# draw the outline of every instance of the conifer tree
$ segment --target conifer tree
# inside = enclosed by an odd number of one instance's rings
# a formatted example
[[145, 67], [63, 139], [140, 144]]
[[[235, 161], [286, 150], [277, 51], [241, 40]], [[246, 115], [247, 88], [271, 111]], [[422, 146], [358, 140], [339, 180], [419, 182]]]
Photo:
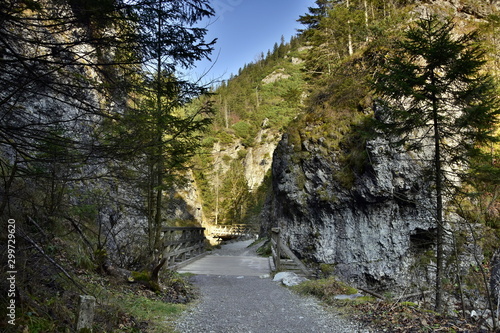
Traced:
[[297, 21], [302, 24], [306, 25], [307, 29], [303, 30], [298, 30], [302, 32], [307, 32], [308, 29], [318, 29], [322, 18], [323, 18], [327, 15], [328, 9], [332, 7], [331, 1], [327, 0], [316, 0], [317, 7], [308, 7], [309, 13], [301, 16]]
[[147, 231], [149, 243], [149, 252], [152, 257], [153, 264], [157, 266], [161, 249], [161, 229], [164, 225], [164, 214], [165, 204], [163, 200], [164, 191], [171, 187], [178, 171], [182, 170], [186, 162], [193, 154], [199, 142], [196, 134], [210, 122], [209, 118], [202, 116], [205, 111], [210, 111], [206, 104], [189, 114], [179, 109], [190, 100], [206, 92], [206, 88], [179, 78], [179, 70], [192, 67], [194, 62], [209, 56], [214, 42], [205, 42], [204, 37], [207, 30], [193, 26], [197, 21], [214, 14], [207, 0], [169, 0], [138, 0], [132, 8], [137, 12], [139, 30], [137, 44], [144, 62], [143, 79], [139, 81], [137, 93], [137, 107], [132, 106], [127, 114], [133, 135], [132, 140], [142, 138], [135, 143], [145, 148], [141, 150], [145, 163], [145, 182], [146, 213], [148, 224]]
[[[61, 203], [52, 202], [48, 205], [30, 197], [35, 190], [49, 188], [58, 189], [59, 195], [51, 195], [54, 200], [62, 200], [70, 182], [83, 181], [101, 176], [103, 160], [109, 158], [108, 151], [104, 152], [94, 136], [99, 123], [111, 113], [112, 99], [123, 98], [123, 74], [130, 69], [129, 65], [138, 63], [138, 59], [126, 45], [131, 40], [133, 24], [119, 8], [119, 1], [111, 0], [93, 1], [73, 0], [53, 1], [9, 0], [0, 2], [0, 179], [4, 185], [0, 192], [0, 216], [14, 200], [29, 202], [40, 211], [46, 210], [48, 215], [66, 212], [62, 209], [56, 212], [55, 207], [61, 207]], [[14, 185], [27, 184], [26, 180], [33, 182], [31, 186], [21, 186], [15, 191], [10, 190]]]
[[384, 70], [377, 76], [374, 86], [380, 98], [379, 103], [380, 117], [382, 128], [395, 139], [395, 144], [404, 146], [411, 150], [420, 150], [426, 147], [432, 151], [433, 158], [429, 162], [436, 195], [435, 215], [436, 231], [436, 262], [435, 307], [437, 311], [442, 311], [442, 282], [444, 275], [444, 252], [446, 225], [443, 202], [467, 171], [472, 156], [479, 154], [481, 145], [497, 140], [493, 133], [500, 109], [491, 77], [481, 71], [484, 62], [484, 53], [477, 41], [477, 34], [473, 32], [456, 38], [452, 32], [454, 27], [450, 19], [442, 20], [435, 15], [417, 21], [415, 25], [406, 32], [404, 40], [397, 42], [395, 51], [382, 66]]

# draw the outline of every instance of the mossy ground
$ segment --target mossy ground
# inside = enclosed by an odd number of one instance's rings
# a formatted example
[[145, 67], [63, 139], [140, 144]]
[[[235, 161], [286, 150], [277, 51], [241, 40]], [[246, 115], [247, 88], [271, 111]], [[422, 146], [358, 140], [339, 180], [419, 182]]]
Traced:
[[[157, 292], [152, 291], [146, 284], [138, 282], [131, 283], [124, 278], [118, 278], [103, 273], [93, 265], [82, 265], [83, 261], [74, 255], [74, 244], [67, 240], [56, 238], [48, 242], [51, 246], [44, 244], [45, 256], [30, 248], [19, 238], [19, 247], [26, 250], [16, 258], [19, 263], [16, 279], [16, 315], [15, 326], [9, 325], [4, 321], [0, 321], [0, 332], [41, 333], [74, 332], [80, 295], [90, 295], [96, 297], [96, 303], [93, 329], [94, 333], [105, 332], [109, 333], [117, 332], [165, 333], [174, 332], [173, 320], [187, 308], [186, 304], [197, 297], [197, 290], [187, 281], [188, 277], [163, 269], [160, 274], [161, 285]], [[1, 318], [8, 318], [5, 309], [0, 309]], [[6, 295], [0, 295], [0, 303], [6, 303]], [[4, 291], [6, 280], [0, 282], [0, 288]], [[50, 262], [49, 257], [55, 262]]]
[[376, 330], [387, 332], [477, 332], [481, 331], [477, 323], [468, 322], [459, 317], [444, 316], [417, 304], [417, 303], [389, 298], [382, 300], [369, 296], [365, 296], [350, 300], [339, 300], [335, 299], [335, 295], [346, 294], [353, 294], [358, 293], [356, 289], [332, 277], [322, 279], [307, 281], [297, 286], [291, 288], [296, 292], [306, 295], [311, 295], [318, 298], [328, 307], [335, 308], [336, 311], [353, 320], [359, 321]]

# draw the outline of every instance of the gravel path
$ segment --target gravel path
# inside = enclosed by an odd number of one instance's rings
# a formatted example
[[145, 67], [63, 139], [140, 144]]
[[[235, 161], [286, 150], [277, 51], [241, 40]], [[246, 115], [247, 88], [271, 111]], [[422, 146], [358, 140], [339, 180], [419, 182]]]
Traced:
[[[201, 298], [195, 306], [189, 310], [185, 311], [176, 323], [176, 330], [180, 333], [237, 333], [241, 332], [254, 333], [291, 332], [295, 333], [320, 332], [371, 332], [369, 330], [327, 311], [312, 298], [306, 298], [298, 295], [270, 279], [252, 276], [235, 276], [197, 275], [191, 279], [200, 288]], [[239, 242], [224, 246], [213, 255], [255, 256], [255, 248], [246, 248], [252, 242]]]

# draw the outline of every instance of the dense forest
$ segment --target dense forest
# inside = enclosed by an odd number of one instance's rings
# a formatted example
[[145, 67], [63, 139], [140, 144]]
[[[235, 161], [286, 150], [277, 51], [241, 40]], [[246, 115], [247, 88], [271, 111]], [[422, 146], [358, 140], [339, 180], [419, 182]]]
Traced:
[[[165, 221], [165, 191], [183, 180], [182, 175], [199, 144], [201, 134], [213, 118], [209, 104], [188, 110], [183, 108], [188, 102], [206, 92], [207, 88], [185, 80], [179, 74], [181, 70], [192, 68], [195, 61], [209, 56], [215, 41], [205, 41], [206, 30], [196, 25], [201, 19], [215, 15], [206, 0], [180, 1], [2, 1], [0, 5], [1, 26], [0, 67], [1, 92], [0, 161], [2, 179], [0, 207], [3, 231], [9, 226], [10, 234], [2, 233], [2, 256], [13, 274], [15, 290], [8, 296], [2, 293], [2, 304], [16, 303], [11, 324], [5, 321], [10, 310], [2, 306], [2, 329], [54, 332], [74, 328], [75, 313], [70, 309], [78, 304], [74, 293], [99, 295], [99, 285], [86, 280], [86, 272], [98, 272], [117, 275], [123, 269], [148, 272], [153, 290], [160, 289], [150, 274], [161, 267], [162, 242], [161, 231]], [[101, 300], [99, 331], [116, 329], [128, 305], [124, 303], [112, 311]]]
[[[367, 202], [358, 189], [367, 178], [376, 183], [377, 163], [370, 147], [386, 139], [385, 156], [393, 152], [413, 158], [411, 164], [419, 166], [419, 182], [395, 199], [398, 209], [426, 210], [430, 221], [407, 234], [415, 266], [430, 271], [432, 297], [425, 305], [439, 313], [456, 312], [465, 318], [473, 302], [485, 304], [479, 327], [494, 330], [500, 281], [500, 190], [499, 147], [500, 79], [499, 8], [495, 1], [319, 0], [298, 20], [304, 27], [288, 41], [282, 39], [226, 81], [205, 85], [187, 80], [182, 73], [191, 69], [197, 60], [210, 57], [216, 41], [205, 41], [206, 28], [197, 26], [204, 19], [216, 15], [208, 0], [91, 0], [4, 0], [0, 5], [0, 200], [2, 261], [16, 281], [2, 280], [2, 304], [15, 303], [15, 326], [6, 322], [10, 309], [2, 307], [0, 328], [5, 331], [46, 332], [73, 331], [79, 294], [90, 294], [97, 298], [94, 332], [165, 332], [172, 328], [168, 322], [159, 323], [159, 315], [173, 316], [183, 310], [193, 296], [192, 288], [180, 275], [163, 268], [163, 226], [210, 226], [222, 224], [252, 224], [265, 240], [271, 227], [282, 226], [279, 200], [292, 193], [284, 214], [290, 222], [288, 244], [319, 276], [329, 278], [344, 263], [318, 255], [324, 229], [341, 228], [336, 224], [330, 225], [319, 217], [348, 196], [363, 209], [382, 200], [374, 195]], [[385, 291], [398, 285], [384, 284], [372, 277], [357, 283]], [[319, 213], [305, 235], [301, 215], [308, 215], [308, 206]], [[328, 298], [328, 286], [310, 285], [308, 293]], [[296, 237], [304, 240], [304, 249], [293, 247]], [[404, 229], [405, 219], [396, 220], [394, 229]], [[407, 168], [387, 171], [394, 175], [407, 172]], [[285, 184], [280, 170], [294, 180]], [[403, 288], [421, 291], [418, 286], [404, 284]], [[413, 199], [424, 197], [426, 208]]]

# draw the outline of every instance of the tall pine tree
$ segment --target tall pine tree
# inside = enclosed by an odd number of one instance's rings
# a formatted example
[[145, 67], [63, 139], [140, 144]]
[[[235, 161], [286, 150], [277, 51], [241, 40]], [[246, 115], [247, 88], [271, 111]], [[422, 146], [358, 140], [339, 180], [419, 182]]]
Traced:
[[211, 120], [201, 114], [210, 109], [204, 104], [190, 114], [179, 109], [194, 98], [206, 92], [206, 87], [180, 79], [180, 70], [192, 67], [194, 62], [208, 56], [212, 50], [213, 42], [204, 41], [206, 29], [194, 26], [198, 21], [214, 14], [207, 0], [137, 0], [132, 7], [137, 14], [138, 32], [137, 45], [143, 60], [142, 79], [137, 87], [135, 103], [131, 104], [127, 116], [127, 124], [133, 126], [130, 130], [131, 137], [135, 144], [142, 147], [142, 157], [145, 164], [145, 171], [142, 185], [145, 193], [145, 211], [147, 218], [148, 249], [154, 266], [159, 263], [161, 251], [161, 230], [164, 225], [164, 217], [165, 203], [163, 199], [165, 190], [171, 188], [177, 173], [181, 171], [199, 143], [197, 135]]
[[452, 33], [454, 26], [451, 20], [441, 20], [436, 15], [418, 20], [413, 28], [408, 30], [403, 41], [397, 43], [395, 52], [383, 65], [383, 71], [377, 76], [374, 86], [378, 94], [383, 123], [382, 128], [396, 140], [395, 144], [402, 145], [411, 150], [420, 150], [428, 142], [434, 158], [430, 162], [430, 168], [435, 185], [436, 201], [435, 211], [436, 231], [436, 262], [435, 307], [437, 311], [442, 311], [442, 282], [444, 275], [444, 251], [446, 226], [443, 203], [447, 190], [451, 190], [468, 169], [472, 156], [480, 153], [480, 146], [498, 139], [493, 134], [500, 110], [492, 79], [481, 70], [484, 63], [484, 54], [477, 42], [477, 36], [474, 32], [457, 37]]

